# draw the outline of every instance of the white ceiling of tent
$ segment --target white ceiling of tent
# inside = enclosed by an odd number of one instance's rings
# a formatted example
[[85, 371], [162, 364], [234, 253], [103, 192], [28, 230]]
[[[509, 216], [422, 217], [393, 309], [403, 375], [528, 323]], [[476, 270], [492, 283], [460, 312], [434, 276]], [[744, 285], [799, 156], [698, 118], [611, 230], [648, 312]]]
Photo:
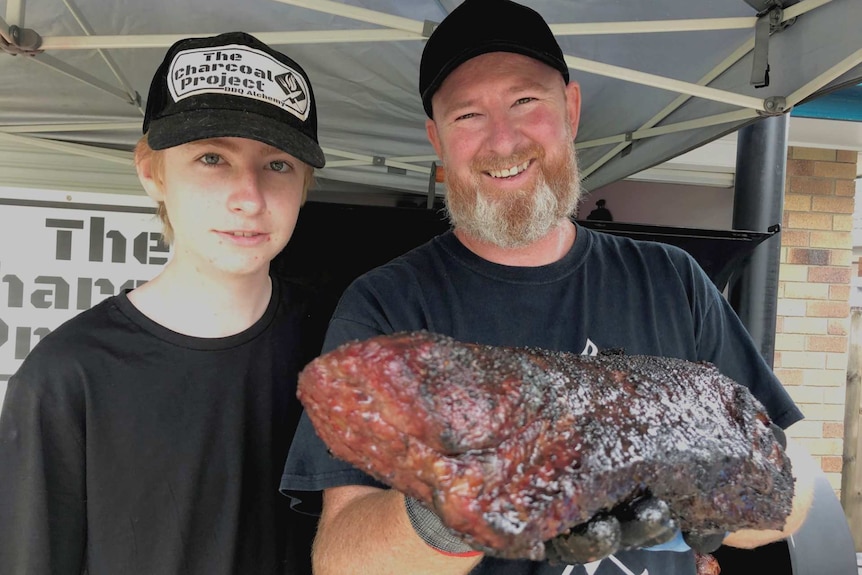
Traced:
[[[129, 151], [139, 136], [143, 103], [151, 78], [167, 47], [180, 38], [242, 29], [293, 56], [309, 73], [318, 102], [320, 142], [327, 154], [327, 165], [317, 177], [349, 191], [352, 184], [426, 193], [434, 154], [424, 133], [424, 114], [417, 91], [419, 62], [427, 31], [460, 1], [454, 0], [247, 0], [241, 3], [225, 0], [0, 0], [0, 43], [15, 44], [14, 27], [32, 30], [41, 37], [41, 52], [32, 56], [0, 53], [0, 142], [95, 157], [110, 163], [130, 163]], [[769, 4], [770, 0], [523, 0], [544, 15], [557, 36], [584, 97], [583, 117], [577, 140], [586, 189], [593, 189], [666, 161], [758, 118], [773, 101], [788, 108], [819, 92], [862, 80], [862, 0], [784, 0], [778, 19], [793, 24], [768, 38], [769, 87], [751, 86], [757, 15], [752, 5]], [[29, 37], [24, 33], [19, 43], [25, 48]], [[13, 45], [6, 52], [21, 51]]]

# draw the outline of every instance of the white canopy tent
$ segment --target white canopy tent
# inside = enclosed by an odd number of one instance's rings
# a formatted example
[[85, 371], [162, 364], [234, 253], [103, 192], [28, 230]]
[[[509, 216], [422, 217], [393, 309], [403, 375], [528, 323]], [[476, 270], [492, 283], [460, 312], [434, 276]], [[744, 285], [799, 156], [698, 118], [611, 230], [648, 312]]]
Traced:
[[[290, 54], [309, 72], [318, 101], [320, 141], [327, 155], [327, 166], [317, 174], [319, 182], [342, 191], [387, 189], [420, 194], [427, 192], [435, 156], [424, 134], [424, 114], [417, 91], [419, 61], [425, 37], [459, 0], [247, 0], [241, 4], [220, 0], [114, 0], [0, 0], [0, 102], [0, 144], [7, 149], [45, 149], [66, 155], [83, 156], [111, 165], [131, 163], [130, 149], [138, 138], [149, 81], [167, 47], [179, 38], [238, 30], [249, 32]], [[574, 79], [582, 85], [584, 96], [583, 118], [577, 141], [585, 186], [589, 191], [666, 161], [769, 114], [782, 113], [818, 93], [860, 81], [862, 75], [862, 0], [523, 0], [544, 15], [561, 44]], [[495, 18], [491, 0], [488, 19]]]

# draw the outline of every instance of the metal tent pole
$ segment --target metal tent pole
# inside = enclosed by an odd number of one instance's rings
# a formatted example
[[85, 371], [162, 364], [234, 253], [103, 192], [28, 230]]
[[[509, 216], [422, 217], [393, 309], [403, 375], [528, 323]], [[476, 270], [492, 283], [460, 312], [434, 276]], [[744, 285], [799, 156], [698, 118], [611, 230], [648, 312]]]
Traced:
[[[789, 115], [768, 117], [741, 129], [738, 134], [736, 183], [734, 192], [733, 229], [767, 232], [770, 227], [782, 224], [786, 167]], [[728, 299], [760, 349], [761, 354], [769, 365], [773, 366], [779, 277], [781, 234], [776, 234], [758, 246], [729, 283]]]

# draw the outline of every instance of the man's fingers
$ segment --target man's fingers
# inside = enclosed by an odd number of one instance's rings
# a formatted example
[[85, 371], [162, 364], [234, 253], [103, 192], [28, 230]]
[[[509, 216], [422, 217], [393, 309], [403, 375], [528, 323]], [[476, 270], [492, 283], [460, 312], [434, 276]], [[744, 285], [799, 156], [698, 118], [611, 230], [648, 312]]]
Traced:
[[683, 532], [683, 540], [695, 551], [704, 554], [710, 554], [720, 547], [726, 535], [724, 532], [700, 533], [690, 532]]
[[620, 548], [621, 538], [620, 522], [613, 515], [603, 515], [595, 517], [588, 522], [573, 528], [569, 534], [560, 535], [546, 543], [546, 559], [552, 563], [584, 564], [601, 559], [610, 555]]
[[629, 548], [656, 545], [668, 541], [674, 536], [676, 529], [676, 523], [671, 519], [669, 506], [663, 500], [647, 497], [636, 501], [625, 509], [616, 514], [620, 521], [621, 529], [621, 548]]

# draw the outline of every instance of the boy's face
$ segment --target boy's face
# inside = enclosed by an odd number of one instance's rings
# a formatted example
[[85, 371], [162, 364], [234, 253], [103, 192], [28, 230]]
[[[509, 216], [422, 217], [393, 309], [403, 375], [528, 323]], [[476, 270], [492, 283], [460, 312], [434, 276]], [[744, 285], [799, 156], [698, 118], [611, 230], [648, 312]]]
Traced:
[[255, 140], [240, 138], [220, 138], [197, 141], [163, 150], [162, 185], [158, 184], [148, 160], [138, 165], [139, 176], [147, 192], [154, 200], [164, 202], [174, 231], [174, 264], [184, 264], [199, 272], [238, 276], [268, 273], [269, 263], [285, 246], [293, 233], [302, 201], [305, 182], [311, 168], [291, 155]]

